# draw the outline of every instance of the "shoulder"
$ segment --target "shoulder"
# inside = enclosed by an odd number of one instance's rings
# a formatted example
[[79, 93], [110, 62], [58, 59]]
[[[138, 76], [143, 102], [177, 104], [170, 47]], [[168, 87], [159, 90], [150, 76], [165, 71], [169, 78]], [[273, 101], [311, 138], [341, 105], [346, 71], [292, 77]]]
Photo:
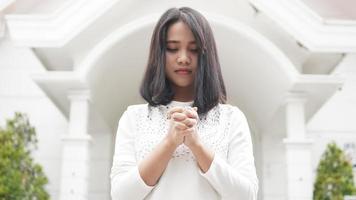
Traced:
[[135, 112], [143, 110], [147, 110], [148, 106], [147, 102], [146, 104], [138, 104], [130, 105], [126, 108], [126, 112]]
[[226, 114], [237, 115], [244, 115], [244, 114], [239, 107], [229, 104], [219, 104], [220, 109]]
[[227, 118], [234, 121], [235, 122], [240, 122], [244, 120], [246, 120], [245, 114], [243, 113], [239, 107], [229, 104], [219, 104], [219, 108], [220, 108], [222, 114]]
[[137, 114], [143, 113], [146, 109], [147, 111], [148, 105], [149, 104], [135, 104], [127, 106], [125, 110], [123, 112], [121, 118], [135, 118], [139, 115]]
[[124, 110], [119, 119], [119, 126], [123, 124], [129, 124], [131, 125], [135, 123], [135, 121], [139, 120], [141, 115], [144, 113], [145, 107], [147, 110], [148, 104], [136, 104], [134, 105], [130, 105]]
[[147, 103], [143, 104], [137, 104], [129, 105], [126, 109], [124, 113], [126, 115], [128, 115], [134, 118], [136, 118], [140, 116], [143, 116], [152, 115], [157, 112], [161, 112], [163, 107], [166, 107], [164, 106], [151, 106]]

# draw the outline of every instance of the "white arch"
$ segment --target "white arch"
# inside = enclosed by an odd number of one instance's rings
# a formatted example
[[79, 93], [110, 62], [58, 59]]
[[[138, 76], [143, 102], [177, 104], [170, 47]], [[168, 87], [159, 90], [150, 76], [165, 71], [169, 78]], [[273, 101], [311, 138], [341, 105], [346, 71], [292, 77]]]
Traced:
[[[299, 73], [295, 68], [292, 63], [284, 54], [279, 48], [266, 38], [262, 35], [250, 27], [245, 24], [239, 22], [230, 18], [223, 16], [219, 14], [213, 14], [210, 12], [202, 12], [211, 23], [215, 23], [244, 36], [244, 37], [249, 38], [251, 42], [253, 42], [257, 44], [279, 64], [278, 66], [287, 74], [288, 78], [294, 80]], [[120, 41], [123, 40], [131, 34], [145, 27], [153, 26], [157, 21], [161, 14], [151, 14], [138, 19], [126, 24], [127, 25], [122, 26], [111, 33], [100, 42], [91, 50], [78, 68], [78, 72], [83, 81], [87, 82], [87, 79], [92, 69], [95, 68], [97, 62], [116, 44]]]

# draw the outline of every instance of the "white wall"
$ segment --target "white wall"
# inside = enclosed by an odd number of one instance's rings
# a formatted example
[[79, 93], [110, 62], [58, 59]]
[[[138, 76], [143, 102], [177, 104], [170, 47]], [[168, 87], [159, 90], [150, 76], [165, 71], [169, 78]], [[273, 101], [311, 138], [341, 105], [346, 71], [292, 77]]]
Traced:
[[[59, 199], [61, 168], [62, 144], [61, 136], [68, 133], [68, 123], [65, 117], [52, 102], [30, 78], [31, 74], [36, 73], [42, 73], [44, 69], [42, 65], [28, 48], [14, 47], [9, 40], [2, 40], [0, 43], [0, 125], [4, 126], [7, 118], [12, 118], [16, 111], [25, 113], [29, 116], [30, 122], [36, 129], [38, 141], [38, 149], [33, 155], [36, 161], [42, 165], [45, 173], [49, 179], [49, 183], [47, 187], [52, 200]], [[109, 130], [97, 129], [92, 126], [89, 131], [92, 138], [90, 153], [90, 167], [89, 200], [99, 200], [110, 199], [110, 179], [109, 177], [112, 159], [113, 139], [114, 135]], [[92, 121], [97, 121], [99, 117], [93, 117]]]
[[[325, 150], [328, 143], [335, 141], [339, 147], [346, 151], [349, 156], [353, 157], [353, 164], [356, 164], [356, 151], [352, 146], [356, 147], [356, 54], [346, 56], [333, 73], [341, 75], [345, 77], [345, 83], [343, 89], [337, 92], [315, 115], [309, 122], [307, 127], [309, 136], [314, 139], [313, 152], [313, 170], [314, 180], [318, 163], [322, 154]], [[356, 169], [354, 166], [354, 172]]]
[[4, 126], [6, 118], [14, 118], [14, 112], [17, 111], [28, 114], [31, 123], [36, 129], [38, 140], [38, 150], [34, 154], [35, 160], [43, 166], [45, 173], [49, 179], [48, 190], [53, 200], [56, 200], [59, 190], [61, 158], [61, 144], [60, 135], [67, 133], [67, 122], [65, 118], [61, 113], [42, 91], [31, 81], [29, 74], [43, 71], [43, 67], [37, 61], [30, 50], [26, 48], [15, 48], [7, 40], [0, 40], [0, 125]]
[[91, 131], [90, 134], [92, 137], [90, 152], [90, 162], [89, 193], [89, 200], [110, 200], [110, 173], [112, 162], [113, 151], [114, 139], [114, 134], [108, 131]]
[[285, 145], [282, 140], [285, 138], [285, 134], [279, 133], [267, 133], [264, 135], [262, 135], [263, 147], [262, 145], [263, 159], [263, 191], [260, 190], [260, 192], [263, 192], [263, 200], [285, 200], [287, 194], [286, 175], [286, 166]]

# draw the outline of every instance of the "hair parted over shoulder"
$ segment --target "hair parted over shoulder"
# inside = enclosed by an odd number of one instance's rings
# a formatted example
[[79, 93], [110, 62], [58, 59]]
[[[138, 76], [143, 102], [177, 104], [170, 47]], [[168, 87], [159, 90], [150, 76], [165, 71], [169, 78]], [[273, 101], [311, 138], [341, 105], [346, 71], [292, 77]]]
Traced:
[[170, 83], [165, 74], [166, 47], [167, 34], [169, 27], [176, 22], [181, 21], [185, 23], [191, 30], [195, 38], [198, 51], [198, 62], [197, 71], [194, 84], [195, 96], [193, 106], [198, 107], [198, 114], [205, 114], [219, 103], [226, 103], [226, 91], [222, 76], [215, 42], [211, 28], [208, 22], [202, 14], [195, 10], [187, 7], [183, 7], [181, 8], [172, 8], [166, 11], [161, 17], [155, 27], [153, 33], [151, 40], [149, 56], [145, 74], [140, 89], [140, 95], [148, 102], [150, 106], [166, 105], [172, 101], [174, 96]]

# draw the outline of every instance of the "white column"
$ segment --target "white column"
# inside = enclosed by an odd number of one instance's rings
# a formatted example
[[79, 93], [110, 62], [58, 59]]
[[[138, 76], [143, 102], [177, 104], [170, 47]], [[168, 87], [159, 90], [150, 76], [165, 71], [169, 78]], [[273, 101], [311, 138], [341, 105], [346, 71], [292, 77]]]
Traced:
[[287, 138], [284, 139], [284, 143], [286, 148], [286, 160], [287, 182], [287, 200], [312, 200], [312, 195], [313, 187], [311, 157], [311, 147], [312, 141], [306, 137], [305, 120], [305, 109], [306, 95], [303, 93], [298, 93], [297, 92], [288, 94], [287, 98], [286, 111], [286, 124]]
[[89, 90], [77, 90], [75, 91], [70, 91], [68, 95], [70, 102], [69, 125], [68, 134], [62, 138], [63, 143], [62, 162], [61, 177], [60, 200], [88, 200], [89, 171], [90, 149], [90, 142], [91, 138], [88, 132], [89, 107], [90, 99]]

